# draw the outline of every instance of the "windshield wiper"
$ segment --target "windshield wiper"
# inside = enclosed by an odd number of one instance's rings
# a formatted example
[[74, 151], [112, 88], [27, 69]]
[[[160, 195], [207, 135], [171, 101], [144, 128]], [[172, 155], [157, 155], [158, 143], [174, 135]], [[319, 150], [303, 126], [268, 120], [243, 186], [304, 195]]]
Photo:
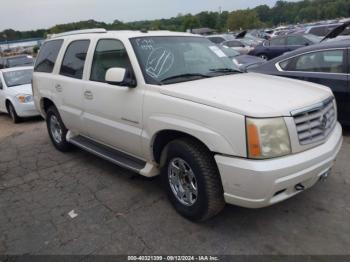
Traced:
[[209, 69], [209, 71], [217, 73], [243, 73], [240, 71], [235, 69], [227, 68], [218, 68], [214, 69]]
[[203, 74], [197, 73], [185, 73], [187, 74], [182, 74], [169, 77], [164, 79], [159, 82], [162, 84], [163, 84], [172, 80], [181, 79], [181, 78], [185, 79], [200, 78], [210, 78], [211, 76]]

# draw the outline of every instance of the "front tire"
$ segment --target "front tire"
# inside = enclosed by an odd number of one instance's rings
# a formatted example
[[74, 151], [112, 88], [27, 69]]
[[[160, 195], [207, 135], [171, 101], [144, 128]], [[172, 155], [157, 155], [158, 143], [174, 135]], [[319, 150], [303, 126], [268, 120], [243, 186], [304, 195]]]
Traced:
[[15, 109], [11, 102], [9, 102], [8, 105], [8, 112], [13, 122], [14, 123], [16, 124], [20, 122], [21, 119], [20, 118], [17, 114]]
[[213, 156], [205, 146], [191, 139], [184, 138], [170, 142], [163, 151], [162, 158], [162, 166], [161, 171], [162, 181], [170, 201], [179, 214], [193, 221], [204, 221], [214, 216], [220, 212], [225, 205], [223, 194], [223, 189], [218, 169]]
[[47, 115], [46, 120], [48, 132], [51, 140], [56, 149], [57, 149], [62, 152], [66, 152], [71, 150], [72, 146], [68, 141], [67, 143], [66, 137], [68, 130], [65, 126], [56, 107], [52, 106], [47, 110], [46, 115]]

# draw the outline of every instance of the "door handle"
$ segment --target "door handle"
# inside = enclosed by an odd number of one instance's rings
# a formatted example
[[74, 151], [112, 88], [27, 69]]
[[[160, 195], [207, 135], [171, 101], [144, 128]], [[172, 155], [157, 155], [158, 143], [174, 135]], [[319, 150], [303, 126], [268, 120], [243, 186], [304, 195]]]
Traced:
[[55, 87], [56, 91], [58, 92], [62, 92], [63, 89], [61, 85], [59, 84], [58, 83]]
[[92, 92], [88, 90], [89, 91], [85, 91], [84, 93], [84, 97], [89, 100], [92, 100], [93, 98], [93, 93]]

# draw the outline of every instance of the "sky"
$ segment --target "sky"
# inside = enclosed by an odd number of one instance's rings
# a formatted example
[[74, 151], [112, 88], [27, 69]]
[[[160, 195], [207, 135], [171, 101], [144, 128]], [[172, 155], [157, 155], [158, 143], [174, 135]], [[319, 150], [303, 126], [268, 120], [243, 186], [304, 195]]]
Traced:
[[99, 21], [111, 23], [116, 19], [125, 22], [175, 17], [180, 13], [185, 14], [190, 13], [195, 14], [204, 11], [218, 11], [220, 7], [225, 11], [232, 11], [238, 9], [243, 9], [263, 4], [273, 6], [277, 0], [151, 0], [52, 0], [0, 0], [1, 7], [0, 24], [0, 30], [11, 28], [15, 30], [35, 30], [41, 28], [48, 28], [58, 24], [73, 22], [92, 19]]

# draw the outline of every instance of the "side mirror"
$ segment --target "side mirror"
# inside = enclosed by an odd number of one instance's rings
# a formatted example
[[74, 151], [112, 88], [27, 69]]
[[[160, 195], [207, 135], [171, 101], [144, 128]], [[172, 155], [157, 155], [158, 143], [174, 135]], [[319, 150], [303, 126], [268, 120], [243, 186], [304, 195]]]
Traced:
[[310, 44], [309, 43], [305, 43], [305, 46], [309, 46]]
[[136, 81], [131, 72], [128, 70], [124, 68], [111, 68], [107, 70], [105, 78], [105, 81], [110, 84], [114, 85], [125, 86], [133, 88], [136, 87]]

